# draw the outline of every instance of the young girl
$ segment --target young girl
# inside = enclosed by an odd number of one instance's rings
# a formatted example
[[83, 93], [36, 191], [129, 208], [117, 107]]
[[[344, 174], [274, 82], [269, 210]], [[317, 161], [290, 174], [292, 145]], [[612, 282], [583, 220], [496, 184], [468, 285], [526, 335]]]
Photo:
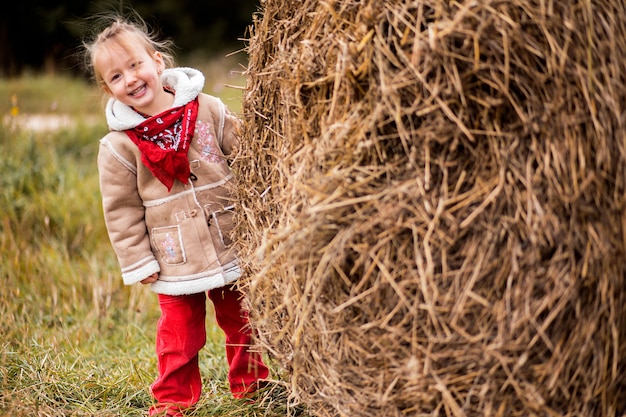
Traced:
[[217, 322], [225, 333], [229, 385], [234, 398], [245, 398], [269, 375], [259, 353], [250, 350], [251, 332], [241, 302], [242, 295], [233, 284], [240, 274], [237, 258], [229, 240], [232, 223], [232, 204], [228, 186], [233, 176], [226, 159], [236, 150], [238, 121], [217, 98], [202, 93], [205, 77], [195, 69], [173, 67], [173, 58], [166, 42], [158, 42], [142, 21], [134, 22], [115, 17], [110, 24], [91, 41], [85, 44], [88, 62], [96, 81], [109, 97], [105, 113], [110, 132], [100, 142], [98, 165], [105, 220], [110, 239], [118, 259], [125, 284], [149, 284], [158, 295], [161, 314], [157, 327], [156, 342], [159, 376], [150, 387], [157, 403], [150, 408], [149, 415], [182, 415], [181, 411], [194, 405], [199, 399], [202, 387], [197, 354], [205, 343], [206, 292], [213, 303]]

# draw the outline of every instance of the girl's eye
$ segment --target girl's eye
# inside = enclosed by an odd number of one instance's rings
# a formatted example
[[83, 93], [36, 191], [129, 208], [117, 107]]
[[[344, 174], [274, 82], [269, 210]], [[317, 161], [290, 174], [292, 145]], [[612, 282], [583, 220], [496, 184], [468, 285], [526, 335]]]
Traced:
[[111, 82], [113, 82], [120, 78], [120, 75], [118, 74], [116, 74], [111, 77]]

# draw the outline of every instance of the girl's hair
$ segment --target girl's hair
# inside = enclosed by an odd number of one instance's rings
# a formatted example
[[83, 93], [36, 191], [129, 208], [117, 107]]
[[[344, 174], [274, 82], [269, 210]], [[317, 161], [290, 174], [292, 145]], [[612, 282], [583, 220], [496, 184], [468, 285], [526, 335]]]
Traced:
[[173, 42], [169, 40], [159, 40], [155, 32], [153, 32], [139, 15], [135, 15], [133, 20], [117, 15], [110, 16], [99, 16], [105, 25], [103, 29], [95, 33], [91, 40], [86, 40], [83, 42], [85, 62], [85, 67], [92, 75], [97, 85], [103, 85], [104, 81], [94, 65], [97, 55], [101, 53], [106, 53], [111, 48], [120, 46], [127, 50], [132, 50], [133, 48], [142, 47], [149, 53], [160, 52], [167, 69], [175, 66], [175, 60], [172, 52]]

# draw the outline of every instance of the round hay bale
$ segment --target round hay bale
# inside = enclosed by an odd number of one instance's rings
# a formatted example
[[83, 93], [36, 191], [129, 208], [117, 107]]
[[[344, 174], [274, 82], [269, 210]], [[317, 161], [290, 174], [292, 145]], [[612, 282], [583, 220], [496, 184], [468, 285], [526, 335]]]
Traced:
[[448, 1], [266, 0], [250, 29], [242, 149], [234, 164], [238, 174], [239, 215], [235, 233], [247, 274], [242, 287], [249, 297], [252, 323], [259, 331], [259, 344], [275, 358], [294, 403], [303, 403], [316, 416], [622, 416], [626, 411], [626, 321], [624, 208], [626, 145], [626, 5], [622, 0], [494, 0]]

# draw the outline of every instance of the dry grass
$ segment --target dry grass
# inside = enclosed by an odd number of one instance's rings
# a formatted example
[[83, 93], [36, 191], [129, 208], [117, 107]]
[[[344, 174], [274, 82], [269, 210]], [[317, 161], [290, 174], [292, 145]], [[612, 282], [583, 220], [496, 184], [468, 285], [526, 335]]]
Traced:
[[626, 91], [623, 58], [626, 54], [626, 6], [621, 0], [415, 1], [267, 1], [251, 31], [246, 93], [244, 97], [244, 149], [237, 161], [241, 210], [237, 231], [249, 275], [246, 287], [263, 346], [280, 362], [294, 402], [304, 402], [317, 416], [426, 415], [469, 416], [620, 416], [626, 413], [623, 396], [626, 391], [626, 317], [624, 220]]

